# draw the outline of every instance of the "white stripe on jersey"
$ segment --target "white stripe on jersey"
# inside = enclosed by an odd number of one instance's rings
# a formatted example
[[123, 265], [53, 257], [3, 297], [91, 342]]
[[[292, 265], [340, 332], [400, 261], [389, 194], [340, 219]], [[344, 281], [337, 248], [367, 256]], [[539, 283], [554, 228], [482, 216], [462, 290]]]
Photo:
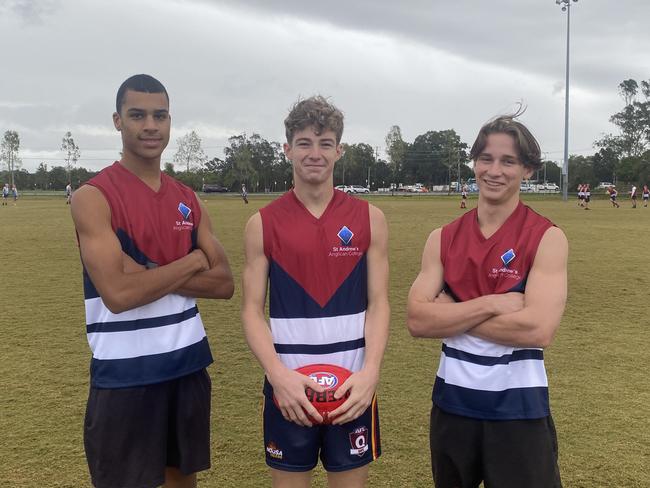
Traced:
[[86, 325], [97, 323], [107, 323], [121, 321], [128, 321], [151, 318], [180, 313], [186, 310], [190, 309], [196, 305], [196, 300], [190, 297], [186, 297], [176, 294], [168, 294], [157, 300], [148, 304], [117, 314], [112, 313], [105, 305], [100, 297], [85, 300], [86, 318]]
[[547, 387], [548, 383], [543, 361], [534, 359], [514, 361], [508, 364], [501, 364], [489, 366], [485, 366], [448, 357], [442, 352], [437, 375], [444, 380], [447, 384], [484, 391], [502, 391], [515, 388], [540, 387]]
[[[548, 383], [543, 359], [525, 359], [512, 361], [506, 364], [482, 365], [450, 357], [442, 352], [438, 372], [438, 376], [450, 384], [463, 387], [486, 391], [501, 391], [511, 388], [540, 387], [547, 387]], [[442, 340], [447, 346], [469, 354], [489, 358], [496, 358], [511, 354], [520, 350], [542, 350], [538, 348], [517, 348], [498, 344], [467, 334], [456, 336]]]
[[358, 372], [363, 367], [365, 356], [365, 348], [320, 355], [314, 354], [277, 354], [284, 365], [291, 369], [296, 369], [303, 366], [311, 364], [332, 364], [341, 366], [353, 372]]
[[365, 311], [356, 314], [318, 318], [269, 318], [274, 342], [278, 344], [306, 344], [315, 345], [328, 344], [334, 342], [345, 342], [364, 338], [365, 316]]
[[99, 360], [131, 358], [150, 355], [171, 352], [199, 342], [206, 336], [204, 328], [199, 314], [177, 324], [129, 331], [91, 333], [87, 334], [89, 344], [94, 358]]

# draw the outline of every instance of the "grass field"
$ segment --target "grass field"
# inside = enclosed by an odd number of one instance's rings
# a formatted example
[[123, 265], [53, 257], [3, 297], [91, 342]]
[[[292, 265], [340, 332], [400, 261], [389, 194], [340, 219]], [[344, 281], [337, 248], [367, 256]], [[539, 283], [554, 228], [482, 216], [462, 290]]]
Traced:
[[[556, 197], [523, 196], [526, 202], [564, 229], [570, 242], [568, 307], [554, 343], [546, 352], [553, 413], [558, 433], [562, 474], [565, 488], [629, 488], [650, 486], [650, 381], [648, 371], [650, 344], [650, 283], [648, 237], [650, 230], [650, 208], [631, 209], [627, 200], [616, 210], [603, 200], [593, 202], [591, 212], [577, 208], [574, 201], [563, 203]], [[16, 207], [0, 207], [0, 377], [0, 487], [89, 487], [82, 440], [82, 427], [88, 383], [89, 350], [85, 335], [80, 264], [69, 209], [62, 198], [21, 199]], [[383, 455], [372, 467], [370, 487], [431, 487], [428, 445], [428, 413], [440, 346], [439, 341], [411, 339], [405, 328], [405, 304], [408, 290], [418, 271], [421, 251], [429, 231], [459, 216], [458, 199], [447, 197], [370, 197], [370, 201], [386, 213], [390, 229], [390, 297], [392, 309], [391, 333], [379, 389]], [[243, 228], [247, 218], [270, 199], [253, 197], [247, 207], [237, 197], [211, 196], [206, 202], [218, 234], [229, 255], [238, 288], [231, 301], [201, 301], [200, 308], [216, 360], [210, 371], [213, 381], [213, 468], [199, 477], [201, 487], [257, 487], [269, 485], [264, 461], [260, 415], [261, 372], [244, 341], [239, 316]], [[316, 472], [316, 486], [323, 486], [323, 472]]]

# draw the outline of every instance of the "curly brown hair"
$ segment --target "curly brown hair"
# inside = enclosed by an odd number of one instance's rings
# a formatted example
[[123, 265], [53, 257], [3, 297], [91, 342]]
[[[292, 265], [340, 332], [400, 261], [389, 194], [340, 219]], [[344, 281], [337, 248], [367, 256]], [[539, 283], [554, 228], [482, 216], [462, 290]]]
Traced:
[[313, 128], [315, 133], [319, 135], [326, 130], [332, 130], [336, 136], [336, 143], [339, 144], [342, 136], [344, 125], [342, 112], [332, 104], [323, 96], [318, 95], [302, 100], [294, 104], [284, 122], [287, 141], [291, 145], [295, 133], [309, 127]]

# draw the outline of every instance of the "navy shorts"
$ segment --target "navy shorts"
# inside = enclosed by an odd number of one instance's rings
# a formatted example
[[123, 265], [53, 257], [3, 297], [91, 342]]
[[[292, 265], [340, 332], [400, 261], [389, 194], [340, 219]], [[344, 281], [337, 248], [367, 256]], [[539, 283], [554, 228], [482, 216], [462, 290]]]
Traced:
[[478, 488], [483, 480], [485, 488], [562, 488], [558, 465], [558, 449], [555, 428], [551, 416], [537, 419], [523, 420], [484, 420], [455, 415], [443, 411], [434, 404], [431, 411], [430, 444], [433, 477], [436, 488]]
[[369, 408], [358, 418], [343, 425], [315, 425], [311, 427], [304, 427], [284, 419], [281, 412], [272, 399], [272, 390], [267, 381], [265, 385], [263, 421], [264, 425], [264, 445], [267, 465], [278, 470], [297, 472], [310, 471], [317, 465], [319, 456], [325, 470], [334, 472], [350, 470], [366, 465], [379, 457], [381, 453], [378, 412], [376, 394]]
[[207, 370], [203, 369], [187, 376], [157, 384], [119, 389], [100, 389], [91, 387], [86, 412], [84, 428], [84, 442], [87, 460], [93, 485], [98, 488], [156, 488], [165, 482], [165, 467], [176, 467], [185, 475], [210, 468], [210, 415], [211, 383]]

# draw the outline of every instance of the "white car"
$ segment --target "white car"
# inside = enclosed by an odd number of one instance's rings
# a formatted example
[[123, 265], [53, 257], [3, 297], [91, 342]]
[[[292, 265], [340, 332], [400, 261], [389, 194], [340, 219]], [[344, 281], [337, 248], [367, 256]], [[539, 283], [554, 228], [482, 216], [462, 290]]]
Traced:
[[551, 191], [555, 192], [560, 191], [560, 187], [555, 183], [546, 183], [545, 186], [545, 190], [547, 191]]
[[367, 194], [371, 192], [370, 191], [367, 187], [364, 187], [360, 185], [351, 185], [352, 192], [355, 193], [363, 193]]

